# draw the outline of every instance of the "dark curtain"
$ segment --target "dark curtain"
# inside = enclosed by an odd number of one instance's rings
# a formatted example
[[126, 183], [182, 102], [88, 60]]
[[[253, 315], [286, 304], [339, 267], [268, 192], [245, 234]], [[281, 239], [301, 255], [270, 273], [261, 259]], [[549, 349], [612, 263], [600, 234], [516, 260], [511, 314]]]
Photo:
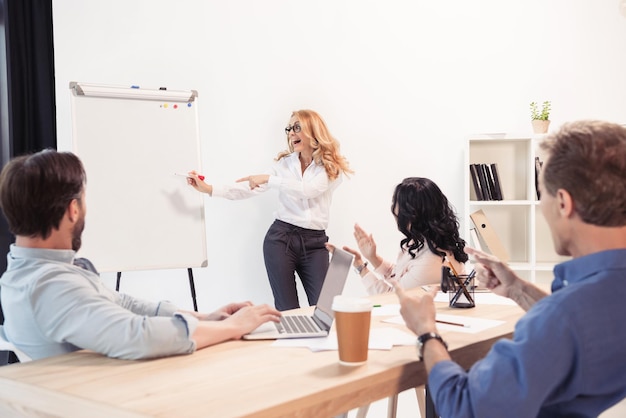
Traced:
[[10, 124], [9, 129], [13, 156], [36, 151], [46, 148], [56, 148], [56, 130], [53, 35], [52, 22], [52, 0], [5, 0], [5, 29], [7, 45], [8, 87]]
[[[1, 0], [0, 21], [3, 27], [5, 45], [0, 45], [3, 69], [0, 85], [0, 118], [2, 137], [1, 156], [3, 166], [11, 157], [41, 150], [47, 148], [56, 148], [56, 127], [52, 6], [52, 0]], [[4, 217], [0, 222], [0, 272], [6, 271], [6, 255], [9, 246], [14, 240], [8, 230]], [[0, 307], [0, 324], [4, 320]], [[4, 357], [0, 354], [0, 365]], [[5, 359], [5, 363], [15, 359]]]

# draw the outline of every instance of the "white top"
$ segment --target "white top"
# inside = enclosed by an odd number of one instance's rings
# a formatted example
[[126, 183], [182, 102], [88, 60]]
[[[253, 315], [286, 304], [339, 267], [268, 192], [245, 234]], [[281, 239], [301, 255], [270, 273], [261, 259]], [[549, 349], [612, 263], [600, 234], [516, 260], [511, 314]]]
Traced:
[[[417, 252], [413, 259], [406, 249], [402, 249], [399, 254], [395, 264], [385, 261], [373, 271], [369, 271], [366, 275], [362, 277], [362, 282], [369, 294], [376, 294], [390, 292], [394, 289], [383, 280], [393, 278], [398, 281], [402, 288], [407, 289], [425, 285], [441, 284], [441, 268], [449, 264], [440, 257], [432, 253], [425, 244], [424, 248]], [[464, 274], [465, 270], [464, 264], [458, 262], [451, 253], [446, 252], [448, 257], [458, 274]]]
[[237, 183], [230, 185], [214, 185], [212, 196], [234, 200], [243, 199], [255, 196], [272, 188], [279, 189], [279, 205], [275, 213], [275, 218], [299, 227], [316, 230], [324, 230], [328, 228], [329, 215], [333, 192], [342, 182], [342, 175], [330, 182], [323, 165], [311, 163], [302, 174], [299, 153], [294, 152], [276, 162], [271, 168], [269, 182], [251, 191], [247, 182]]

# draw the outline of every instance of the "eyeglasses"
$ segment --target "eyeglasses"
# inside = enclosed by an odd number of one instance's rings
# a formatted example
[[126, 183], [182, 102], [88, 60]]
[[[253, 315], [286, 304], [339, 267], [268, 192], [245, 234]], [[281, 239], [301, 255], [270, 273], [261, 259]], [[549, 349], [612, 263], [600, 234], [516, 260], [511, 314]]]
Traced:
[[294, 133], [298, 133], [301, 132], [301, 127], [299, 123], [297, 122], [293, 124], [295, 125], [289, 125], [285, 128], [285, 132], [288, 136], [290, 132], [292, 129]]

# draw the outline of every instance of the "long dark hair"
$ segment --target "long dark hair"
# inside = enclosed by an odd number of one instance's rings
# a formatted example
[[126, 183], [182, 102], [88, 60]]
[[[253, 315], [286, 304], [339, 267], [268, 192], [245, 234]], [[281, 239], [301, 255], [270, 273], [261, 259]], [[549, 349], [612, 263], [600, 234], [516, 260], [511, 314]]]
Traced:
[[396, 218], [398, 229], [406, 237], [400, 241], [401, 248], [407, 247], [410, 255], [414, 258], [417, 252], [423, 249], [426, 244], [432, 253], [441, 257], [445, 256], [444, 250], [451, 252], [456, 260], [463, 263], [468, 260], [468, 256], [463, 250], [466, 243], [459, 235], [459, 221], [447, 198], [433, 181], [427, 178], [411, 177], [403, 180], [395, 189], [392, 201], [391, 210]]

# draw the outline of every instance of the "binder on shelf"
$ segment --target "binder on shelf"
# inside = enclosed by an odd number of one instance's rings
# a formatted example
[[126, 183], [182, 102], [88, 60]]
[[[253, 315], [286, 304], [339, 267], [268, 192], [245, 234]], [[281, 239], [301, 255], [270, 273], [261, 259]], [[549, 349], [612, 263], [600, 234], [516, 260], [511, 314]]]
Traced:
[[493, 179], [494, 183], [495, 195], [496, 200], [503, 200], [503, 195], [501, 186], [499, 178], [499, 175], [496, 163], [492, 163], [490, 166]]
[[495, 189], [495, 185], [489, 164], [481, 164], [482, 167], [485, 173], [485, 175], [489, 189], [490, 193], [490, 200], [500, 200], [498, 199], [497, 198], [497, 193]]
[[535, 186], [537, 198], [538, 200], [540, 199], [539, 180], [538, 180], [542, 167], [543, 162], [541, 161], [539, 157], [535, 157]]
[[475, 164], [470, 164], [469, 166], [471, 178], [476, 196], [476, 200], [480, 201], [484, 200], [482, 189], [481, 189], [478, 177], [477, 169]]
[[479, 210], [469, 215], [475, 226], [476, 231], [484, 243], [487, 247], [489, 252], [497, 257], [504, 262], [508, 262], [509, 258], [508, 252], [507, 252], [492, 226], [488, 220], [483, 210]]
[[482, 244], [481, 244], [475, 228], [471, 228], [469, 232], [470, 232], [471, 246], [476, 249], [483, 251]]
[[483, 168], [483, 164], [475, 164], [479, 179], [479, 183], [482, 191], [483, 199], [481, 200], [492, 200], [491, 197], [487, 180], [486, 174]]

